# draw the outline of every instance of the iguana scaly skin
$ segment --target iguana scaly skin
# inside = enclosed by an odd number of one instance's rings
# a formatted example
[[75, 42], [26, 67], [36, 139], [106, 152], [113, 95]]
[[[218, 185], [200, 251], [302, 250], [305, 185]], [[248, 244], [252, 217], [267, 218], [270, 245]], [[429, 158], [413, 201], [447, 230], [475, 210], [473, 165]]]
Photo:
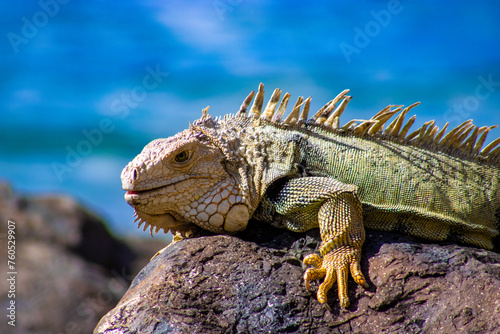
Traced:
[[[337, 282], [340, 305], [348, 307], [347, 282], [349, 271], [357, 283], [366, 286], [366, 281], [360, 269], [361, 250], [365, 238], [364, 227], [389, 231], [397, 231], [432, 240], [460, 242], [488, 249], [498, 247], [500, 213], [500, 138], [483, 148], [487, 133], [494, 127], [475, 127], [470, 119], [446, 134], [446, 125], [440, 132], [432, 120], [408, 135], [414, 116], [403, 126], [405, 116], [417, 103], [403, 109], [399, 106], [388, 106], [369, 120], [353, 120], [339, 127], [339, 119], [351, 98], [346, 90], [330, 101], [312, 117], [308, 118], [310, 99], [299, 98], [290, 114], [282, 120], [290, 95], [286, 93], [280, 103], [281, 90], [275, 90], [267, 106], [263, 109], [264, 90], [261, 84], [251, 109], [246, 111], [254, 96], [254, 91], [247, 97], [236, 114], [213, 119], [204, 108], [203, 116], [184, 131], [172, 137], [153, 141], [124, 169], [121, 176], [126, 200], [135, 210], [139, 224], [156, 232], [161, 229], [186, 236], [194, 232], [197, 226], [218, 233], [233, 233], [244, 230], [250, 217], [298, 232], [319, 227], [322, 240], [319, 256], [315, 254], [306, 257], [303, 262], [316, 268], [308, 268], [304, 276], [307, 288], [310, 280], [325, 278], [317, 293], [319, 303], [326, 303], [326, 292]], [[394, 121], [383, 127], [395, 115]]]

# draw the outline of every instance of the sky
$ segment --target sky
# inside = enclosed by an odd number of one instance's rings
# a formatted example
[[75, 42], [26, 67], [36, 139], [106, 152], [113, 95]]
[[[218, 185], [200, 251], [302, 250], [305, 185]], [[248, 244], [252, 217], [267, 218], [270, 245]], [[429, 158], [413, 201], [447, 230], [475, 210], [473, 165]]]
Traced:
[[[132, 224], [132, 209], [124, 202], [120, 179], [121, 170], [150, 140], [173, 135], [201, 116], [201, 110], [209, 105], [212, 116], [235, 112], [249, 92], [263, 82], [268, 93], [278, 87], [294, 96], [312, 96], [312, 109], [316, 109], [348, 87], [353, 98], [341, 122], [354, 118], [369, 118], [388, 104], [411, 104], [419, 100], [423, 103], [413, 110], [417, 115], [416, 126], [434, 118], [439, 127], [448, 121], [455, 126], [470, 118], [478, 125], [500, 124], [500, 1], [483, 1], [479, 4], [468, 1], [340, 1], [330, 2], [225, 0], [205, 1], [124, 1], [26, 0], [0, 2], [0, 180], [8, 183], [20, 194], [70, 194], [104, 218], [114, 233], [141, 235]], [[500, 130], [494, 129], [488, 141], [500, 136]]]

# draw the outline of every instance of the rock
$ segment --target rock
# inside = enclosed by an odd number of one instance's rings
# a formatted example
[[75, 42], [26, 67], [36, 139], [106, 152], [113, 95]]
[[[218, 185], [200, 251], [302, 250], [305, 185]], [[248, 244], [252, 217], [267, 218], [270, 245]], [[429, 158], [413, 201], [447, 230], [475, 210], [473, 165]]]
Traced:
[[[15, 271], [15, 298], [9, 298], [8, 293], [11, 287], [4, 278], [0, 283], [0, 300], [5, 317], [10, 300], [15, 300], [16, 310], [16, 327], [9, 326], [6, 320], [0, 322], [0, 333], [90, 333], [99, 319], [115, 305], [126, 290], [134, 275], [149, 261], [149, 257], [166, 243], [158, 240], [147, 253], [142, 245], [126, 243], [112, 236], [101, 219], [83, 207], [70, 197], [58, 195], [50, 195], [20, 197], [13, 193], [8, 184], [0, 184], [0, 235], [3, 255], [7, 252], [7, 220], [15, 222], [15, 248], [14, 269], [8, 271]], [[7, 273], [7, 256], [1, 255], [0, 266]]]
[[302, 277], [304, 271], [301, 260], [318, 247], [320, 239], [317, 229], [300, 235], [252, 222], [247, 231], [237, 236], [207, 236], [180, 241], [170, 246], [146, 266], [137, 276], [117, 306], [101, 319], [94, 333], [377, 333], [500, 333], [500, 254], [474, 248], [454, 245], [424, 243], [391, 233], [368, 231], [363, 254], [362, 268], [371, 287], [366, 291], [350, 279], [349, 288], [351, 305], [346, 311], [339, 308], [336, 287], [328, 295], [331, 311], [317, 302], [315, 294], [317, 284], [312, 285], [312, 292], [305, 289]]

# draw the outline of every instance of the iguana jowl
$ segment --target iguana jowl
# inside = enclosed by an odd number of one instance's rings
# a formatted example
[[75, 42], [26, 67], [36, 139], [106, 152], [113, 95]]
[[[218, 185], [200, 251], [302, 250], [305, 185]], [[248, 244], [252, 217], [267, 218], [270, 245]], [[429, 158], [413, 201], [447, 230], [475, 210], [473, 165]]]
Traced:
[[[299, 98], [290, 114], [283, 119], [290, 96], [287, 92], [280, 103], [281, 90], [276, 89], [263, 111], [264, 88], [261, 83], [251, 109], [247, 110], [254, 96], [254, 91], [247, 97], [236, 114], [213, 119], [204, 108], [203, 116], [184, 131], [170, 138], [153, 140], [123, 171], [121, 177], [126, 201], [135, 208], [136, 221], [155, 232], [161, 230], [188, 235], [198, 226], [217, 233], [233, 233], [244, 230], [250, 217], [298, 232], [319, 227], [322, 240], [320, 256], [313, 254], [306, 257], [303, 262], [316, 267], [307, 269], [304, 275], [307, 288], [310, 280], [325, 278], [317, 293], [319, 303], [326, 303], [326, 292], [337, 282], [340, 305], [348, 307], [347, 282], [349, 271], [357, 283], [366, 286], [366, 281], [360, 269], [361, 248], [365, 238], [364, 227], [389, 231], [399, 231], [415, 236], [438, 241], [445, 240], [464, 243], [488, 249], [498, 248], [500, 224], [500, 145], [500, 138], [483, 148], [487, 133], [494, 127], [475, 127], [470, 119], [446, 134], [446, 125], [440, 132], [433, 120], [409, 134], [415, 115], [403, 126], [405, 116], [417, 103], [405, 108], [390, 105], [368, 120], [351, 120], [341, 127], [338, 120], [351, 98], [346, 90], [330, 101], [312, 117], [308, 118], [310, 99]], [[394, 120], [383, 129], [393, 115]]]

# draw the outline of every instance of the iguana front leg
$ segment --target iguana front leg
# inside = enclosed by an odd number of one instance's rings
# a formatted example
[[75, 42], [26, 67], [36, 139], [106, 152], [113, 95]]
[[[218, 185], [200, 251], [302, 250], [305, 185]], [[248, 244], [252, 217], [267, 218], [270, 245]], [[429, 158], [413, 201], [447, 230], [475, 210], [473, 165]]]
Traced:
[[361, 250], [365, 235], [362, 219], [362, 207], [357, 195], [357, 187], [353, 185], [348, 185], [327, 177], [305, 177], [279, 181], [268, 190], [266, 198], [263, 202], [263, 212], [276, 226], [285, 227], [293, 231], [302, 232], [319, 226], [322, 240], [320, 251], [322, 258], [315, 254], [309, 255], [304, 259], [304, 263], [316, 267], [307, 269], [304, 276], [307, 289], [311, 280], [324, 278], [324, 282], [319, 287], [317, 295], [319, 303], [327, 303], [327, 291], [337, 282], [340, 305], [346, 308], [349, 304], [347, 288], [349, 270], [356, 283], [366, 287], [367, 283], [360, 269]]
[[308, 269], [303, 276], [308, 289], [310, 280], [325, 278], [323, 283], [319, 287], [317, 295], [319, 303], [327, 303], [326, 294], [337, 280], [339, 301], [342, 307], [349, 307], [349, 301], [347, 290], [348, 273], [350, 272], [355, 282], [367, 288], [367, 283], [360, 269], [361, 251], [365, 236], [362, 220], [362, 208], [355, 191], [339, 193], [324, 202], [319, 211], [318, 216], [320, 231], [323, 242], [320, 247], [320, 254], [324, 256], [322, 260], [317, 254], [311, 254], [304, 259], [305, 264], [312, 265], [318, 269]]

